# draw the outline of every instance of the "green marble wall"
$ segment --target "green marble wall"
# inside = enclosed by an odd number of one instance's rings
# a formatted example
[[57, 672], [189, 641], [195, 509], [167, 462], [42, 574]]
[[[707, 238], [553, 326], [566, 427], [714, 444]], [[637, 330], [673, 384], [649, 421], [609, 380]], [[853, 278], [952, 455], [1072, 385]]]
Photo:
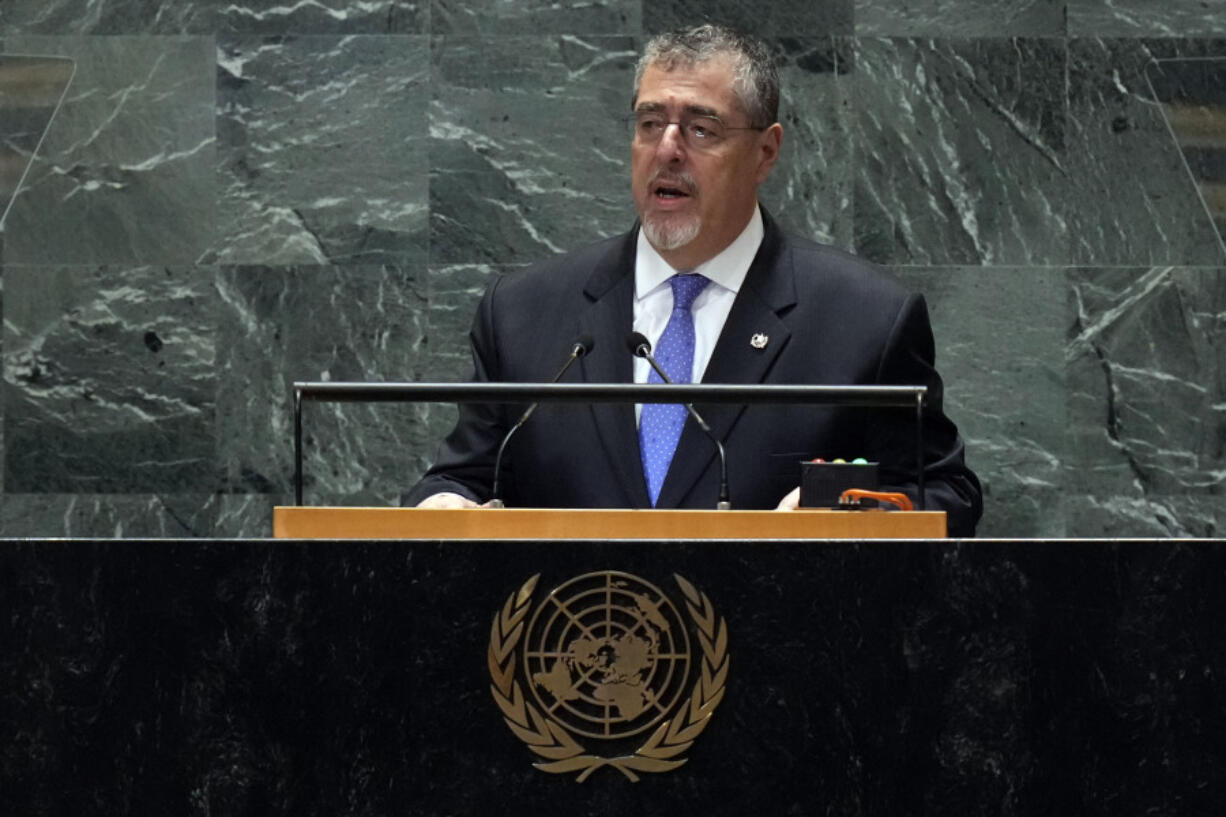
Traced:
[[[887, 264], [929, 293], [948, 402], [987, 493], [983, 536], [1220, 536], [1226, 520], [1226, 257], [1219, 228], [1226, 205], [1226, 2], [926, 0], [508, 2], [120, 0], [9, 0], [0, 6], [0, 54], [71, 57], [77, 74], [0, 231], [3, 332], [3, 483], [0, 534], [11, 536], [266, 536], [273, 506], [288, 500], [292, 463], [289, 383], [296, 379], [453, 380], [465, 375], [470, 311], [490, 275], [629, 227], [627, 143], [615, 120], [628, 104], [634, 57], [646, 34], [703, 18], [750, 27], [776, 47], [784, 81], [785, 154], [762, 198], [789, 227]], [[454, 414], [448, 406], [344, 406], [308, 408], [308, 500], [342, 504], [387, 504], [422, 471]], [[0, 133], [16, 154], [30, 156], [21, 101], [0, 96]]]

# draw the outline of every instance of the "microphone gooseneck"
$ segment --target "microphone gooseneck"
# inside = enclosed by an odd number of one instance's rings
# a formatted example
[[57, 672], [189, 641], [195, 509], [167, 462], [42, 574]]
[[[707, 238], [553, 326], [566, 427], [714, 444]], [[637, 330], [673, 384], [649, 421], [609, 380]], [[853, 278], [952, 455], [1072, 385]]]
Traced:
[[[511, 438], [532, 415], [540, 403], [534, 401], [524, 412], [504, 437], [498, 449], [495, 462], [491, 495], [488, 506], [492, 508], [504, 508], [505, 504], [501, 497], [501, 486], [500, 479], [501, 465], [505, 449]], [[596, 342], [589, 333], [581, 333], [572, 344], [569, 355], [560, 369], [551, 381], [557, 383], [575, 361], [591, 352]]]
[[[716, 446], [720, 464], [720, 474], [719, 497], [716, 510], [731, 510], [728, 485], [726, 456], [723, 444], [715, 435], [709, 426], [689, 402], [683, 406], [699, 427]], [[629, 334], [626, 342], [631, 353], [646, 360], [666, 384], [674, 383], [653, 356], [651, 344], [641, 332], [635, 331]]]

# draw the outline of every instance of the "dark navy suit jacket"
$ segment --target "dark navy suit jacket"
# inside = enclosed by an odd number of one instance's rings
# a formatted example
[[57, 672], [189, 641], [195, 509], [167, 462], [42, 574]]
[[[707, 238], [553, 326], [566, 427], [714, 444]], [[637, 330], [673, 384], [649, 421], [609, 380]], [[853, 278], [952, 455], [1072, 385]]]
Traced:
[[[942, 409], [942, 382], [934, 366], [934, 345], [925, 302], [880, 268], [836, 249], [784, 234], [764, 211], [765, 236], [715, 346], [702, 382], [852, 385], [926, 385], [929, 390], [924, 424], [926, 508], [947, 510], [951, 536], [972, 536], [982, 509], [980, 483], [965, 464], [962, 440]], [[595, 340], [593, 351], [572, 367], [562, 382], [632, 383], [632, 358], [625, 341], [631, 330], [636, 230], [499, 277], [484, 293], [471, 332], [476, 381], [547, 382], [553, 378], [577, 337], [586, 332]], [[799, 460], [864, 457], [881, 463], [882, 486], [915, 493], [914, 410], [846, 407], [703, 405], [695, 406], [726, 446], [732, 506], [736, 509], [773, 508], [799, 481]], [[543, 404], [508, 446], [502, 477], [505, 500], [510, 507], [649, 507], [632, 405]], [[402, 501], [411, 505], [438, 491], [452, 491], [482, 502], [490, 497], [494, 456], [503, 437], [523, 406], [462, 406], [457, 426], [441, 445], [435, 464]], [[718, 461], [712, 444], [688, 418], [656, 506], [662, 508], [713, 508], [718, 494]], [[765, 349], [754, 348], [749, 339], [759, 333], [768, 337]]]

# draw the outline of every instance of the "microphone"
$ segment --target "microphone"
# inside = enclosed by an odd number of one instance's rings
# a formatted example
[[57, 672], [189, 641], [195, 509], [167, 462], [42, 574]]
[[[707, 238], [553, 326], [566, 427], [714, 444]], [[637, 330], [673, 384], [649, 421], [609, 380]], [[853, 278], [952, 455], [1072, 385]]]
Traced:
[[[539, 402], [530, 404], [517, 421], [510, 429], [503, 439], [497, 452], [494, 468], [494, 474], [491, 497], [487, 505], [492, 508], [504, 508], [505, 505], [500, 495], [500, 476], [501, 464], [506, 446], [512, 437], [519, 429], [532, 415], [539, 406]], [[573, 343], [568, 357], [551, 382], [558, 382], [565, 373], [575, 361], [589, 353], [594, 347], [595, 341], [589, 333], [581, 333]]]
[[[720, 474], [719, 497], [716, 510], [731, 510], [728, 485], [726, 457], [724, 447], [712, 430], [690, 403], [685, 403], [684, 407], [700, 428], [716, 446], [720, 463]], [[631, 353], [646, 360], [665, 383], [673, 383], [651, 353], [651, 344], [641, 332], [633, 331], [627, 338], [627, 345]]]

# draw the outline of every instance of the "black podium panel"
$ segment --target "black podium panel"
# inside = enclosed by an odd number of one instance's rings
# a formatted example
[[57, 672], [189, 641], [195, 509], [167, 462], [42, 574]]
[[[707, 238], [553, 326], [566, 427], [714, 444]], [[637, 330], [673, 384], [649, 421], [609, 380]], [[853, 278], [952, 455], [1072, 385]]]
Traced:
[[[1221, 813], [1226, 796], [1226, 630], [1223, 626], [1226, 542], [1210, 541], [632, 543], [179, 541], [0, 541], [0, 813], [15, 815], [891, 815], [1185, 815]], [[639, 783], [606, 765], [579, 783], [575, 773], [546, 774], [495, 703], [488, 656], [494, 617], [530, 577], [540, 573], [531, 604], [579, 576], [617, 570], [661, 589], [685, 611], [677, 573], [702, 593], [728, 629], [723, 700], [673, 772], [639, 772]], [[628, 741], [641, 746], [651, 729]]]

